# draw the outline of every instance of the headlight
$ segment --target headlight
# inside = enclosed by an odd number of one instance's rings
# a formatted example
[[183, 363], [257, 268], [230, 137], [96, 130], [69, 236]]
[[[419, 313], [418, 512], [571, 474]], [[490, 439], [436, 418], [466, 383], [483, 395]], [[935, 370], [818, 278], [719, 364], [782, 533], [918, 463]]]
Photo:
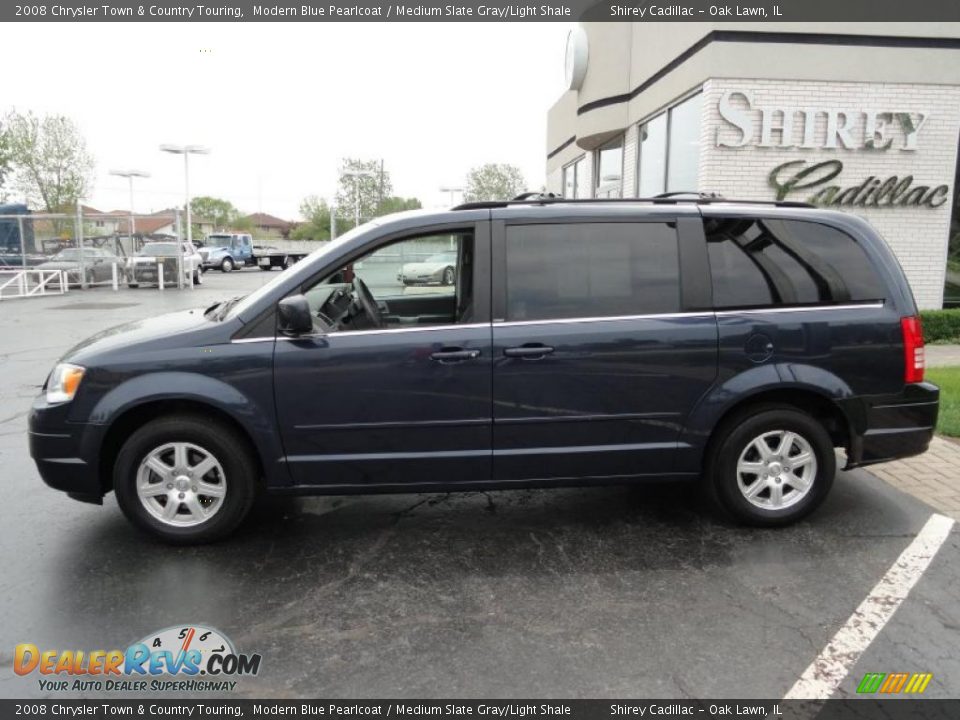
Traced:
[[51, 404], [69, 402], [74, 398], [85, 372], [85, 368], [67, 363], [61, 363], [54, 368], [47, 382], [46, 397], [47, 402]]

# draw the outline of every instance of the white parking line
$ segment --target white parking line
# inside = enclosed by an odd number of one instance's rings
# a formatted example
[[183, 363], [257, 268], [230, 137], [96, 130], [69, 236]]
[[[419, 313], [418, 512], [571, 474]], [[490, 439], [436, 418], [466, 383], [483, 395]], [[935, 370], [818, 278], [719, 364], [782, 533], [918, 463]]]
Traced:
[[904, 551], [820, 654], [809, 666], [783, 699], [828, 699], [843, 681], [853, 666], [900, 606], [948, 536], [954, 524], [952, 519], [939, 514], [933, 514], [916, 537]]

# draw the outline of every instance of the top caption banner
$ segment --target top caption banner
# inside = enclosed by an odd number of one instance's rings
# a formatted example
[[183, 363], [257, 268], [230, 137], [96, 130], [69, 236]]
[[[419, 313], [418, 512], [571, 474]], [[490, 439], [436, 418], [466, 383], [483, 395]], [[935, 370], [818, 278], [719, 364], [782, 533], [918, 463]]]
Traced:
[[[159, 0], [155, 3], [132, 3], [125, 0], [30, 0], [22, 3], [0, 3], [0, 22], [303, 22], [371, 21], [376, 22], [452, 21], [511, 22], [545, 21], [662, 22], [690, 21], [731, 22], [793, 22], [810, 21], [859, 22], [906, 22], [911, 21], [960, 22], [960, 3], [956, 0], [842, 0], [785, 0], [736, 4], [690, 2], [673, 4], [635, 0], [597, 2], [593, 0], [553, 0], [525, 3], [496, 0], [416, 0], [401, 3], [375, 0], [327, 0], [323, 2], [237, 0], [223, 4], [210, 0], [210, 4], [179, 3]], [[952, 33], [945, 27], [945, 36], [959, 37], [960, 30]]]

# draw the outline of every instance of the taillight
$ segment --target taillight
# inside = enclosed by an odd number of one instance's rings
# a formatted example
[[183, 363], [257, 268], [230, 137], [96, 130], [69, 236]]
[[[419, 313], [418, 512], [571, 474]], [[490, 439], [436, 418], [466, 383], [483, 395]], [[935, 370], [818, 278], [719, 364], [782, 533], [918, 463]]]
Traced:
[[924, 342], [921, 321], [918, 316], [902, 317], [901, 322], [904, 350], [904, 383], [918, 383], [924, 380], [925, 357]]

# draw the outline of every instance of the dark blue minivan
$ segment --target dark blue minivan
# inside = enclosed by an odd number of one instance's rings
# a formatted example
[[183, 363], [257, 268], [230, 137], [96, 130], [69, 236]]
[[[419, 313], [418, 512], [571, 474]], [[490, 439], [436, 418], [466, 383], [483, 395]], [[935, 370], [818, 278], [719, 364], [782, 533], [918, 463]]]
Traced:
[[[260, 492], [310, 494], [442, 491], [700, 478], [721, 509], [743, 523], [770, 526], [794, 522], [820, 505], [831, 487], [841, 447], [847, 468], [923, 453], [931, 439], [938, 409], [938, 388], [923, 381], [923, 339], [915, 303], [898, 261], [870, 225], [855, 216], [789, 203], [753, 203], [683, 196], [630, 201], [566, 201], [547, 197], [463, 205], [448, 211], [403, 213], [379, 219], [346, 234], [253, 293], [200, 310], [175, 313], [107, 330], [67, 352], [49, 376], [30, 414], [30, 449], [45, 482], [77, 499], [99, 503], [111, 489], [131, 522], [171, 542], [200, 542], [222, 537], [239, 525]], [[401, 269], [440, 254], [450, 257], [454, 271], [435, 283], [404, 284]]]

